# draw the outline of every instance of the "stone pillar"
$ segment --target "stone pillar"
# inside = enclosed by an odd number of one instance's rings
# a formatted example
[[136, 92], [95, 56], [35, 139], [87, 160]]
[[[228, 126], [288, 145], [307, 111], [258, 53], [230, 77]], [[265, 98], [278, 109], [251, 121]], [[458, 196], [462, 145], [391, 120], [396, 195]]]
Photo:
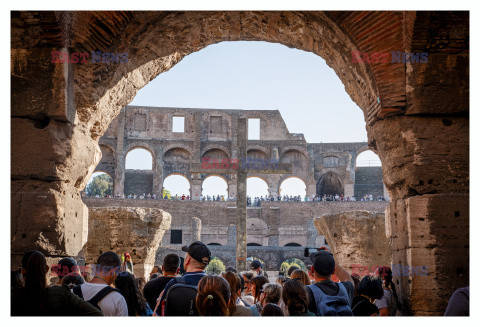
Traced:
[[118, 117], [118, 128], [116, 150], [116, 161], [114, 187], [114, 195], [120, 195], [124, 194], [125, 166], [125, 161], [126, 157], [124, 146], [125, 119], [125, 108], [122, 108], [120, 113]]
[[[469, 143], [469, 116], [457, 116], [453, 114], [445, 117], [438, 116], [406, 116], [394, 117], [377, 122], [369, 128], [369, 143], [375, 142], [383, 164], [384, 182], [391, 195], [391, 204], [386, 211], [387, 233], [391, 240], [393, 264], [405, 267], [408, 276], [394, 278], [394, 282], [399, 282], [401, 298], [413, 315], [443, 315], [449, 298], [456, 288], [469, 285]], [[428, 267], [428, 275], [419, 275], [417, 269], [424, 266]]]
[[158, 148], [155, 152], [155, 164], [153, 180], [153, 190], [152, 192], [157, 195], [157, 198], [162, 199], [163, 199], [163, 148]]
[[347, 183], [349, 184], [345, 184], [344, 189], [344, 196], [347, 197], [353, 197], [354, 195], [354, 184], [352, 183]]
[[386, 201], [390, 201], [390, 196], [387, 188], [386, 187], [384, 183], [383, 186], [383, 197], [384, 197]]
[[134, 265], [134, 273], [136, 277], [144, 277], [148, 281], [148, 276], [155, 262], [155, 256], [166, 230], [170, 229], [171, 221], [171, 215], [161, 209], [155, 208], [113, 207], [99, 207], [95, 208], [90, 208], [89, 235], [89, 239], [85, 247], [85, 260], [87, 264], [95, 263], [100, 253], [108, 251], [113, 251], [121, 256], [125, 252], [129, 252], [132, 258]]
[[68, 55], [68, 50], [56, 48], [41, 48], [37, 49], [12, 49], [11, 54], [11, 215], [11, 260], [12, 268], [16, 268], [25, 251], [35, 249], [43, 252], [47, 257], [55, 256], [58, 263], [58, 256], [75, 256], [81, 249], [87, 238], [88, 210], [81, 200], [79, 192], [84, 189], [101, 157], [101, 152], [93, 130], [78, 118], [74, 100], [73, 65], [66, 63], [52, 63], [52, 51], [61, 51]]
[[280, 219], [280, 208], [276, 207], [270, 207], [267, 212], [268, 212], [269, 217], [268, 218], [268, 228], [267, 232], [268, 242], [268, 246], [279, 246], [279, 228], [278, 230]]
[[352, 211], [336, 214], [328, 214], [314, 220], [315, 227], [320, 235], [324, 235], [336, 259], [342, 267], [352, 273], [357, 273], [363, 276], [373, 273], [378, 266], [391, 264], [391, 250], [385, 232], [385, 217], [383, 213], [375, 213], [364, 211]]
[[[236, 268], [239, 272], [247, 269], [246, 259], [247, 255], [247, 243], [246, 238], [247, 228], [246, 224], [247, 216], [246, 186], [247, 172], [245, 169], [239, 169], [237, 173], [237, 207], [236, 216], [237, 230], [236, 253]], [[247, 147], [247, 120], [244, 118], [238, 118], [237, 129], [237, 143], [238, 157], [242, 158], [246, 158], [247, 152], [246, 145]]]
[[308, 184], [306, 190], [306, 195], [311, 198], [312, 196], [313, 198], [316, 194], [316, 185], [314, 184]]
[[236, 176], [234, 175], [232, 175], [232, 177], [228, 183], [228, 196], [234, 198], [236, 197], [237, 187], [237, 183]]
[[193, 217], [191, 221], [191, 228], [192, 234], [191, 243], [195, 242], [196, 241], [201, 241], [202, 223], [201, 219], [196, 217]]
[[200, 174], [192, 174], [191, 185], [190, 191], [190, 195], [192, 200], [199, 200], [201, 195], [202, 195], [202, 185], [203, 181], [199, 178], [200, 176]]

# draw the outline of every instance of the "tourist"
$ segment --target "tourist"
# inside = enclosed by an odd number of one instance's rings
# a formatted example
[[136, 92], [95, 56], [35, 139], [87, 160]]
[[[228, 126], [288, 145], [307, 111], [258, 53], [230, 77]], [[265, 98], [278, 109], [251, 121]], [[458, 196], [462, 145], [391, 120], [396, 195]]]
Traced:
[[250, 287], [251, 281], [254, 276], [255, 275], [251, 272], [242, 272], [241, 274], [244, 281], [244, 285], [243, 292], [241, 299], [250, 306], [252, 306], [253, 305], [255, 300], [250, 291]]
[[45, 256], [39, 251], [28, 251], [22, 259], [22, 272], [25, 278], [24, 282], [24, 286], [11, 289], [11, 316], [101, 316], [102, 312], [90, 304], [76, 296], [66, 287], [56, 286], [46, 287], [46, 276], [49, 269], [46, 262]]
[[469, 316], [469, 286], [465, 287], [459, 288], [453, 293], [448, 303], [444, 316]]
[[237, 270], [233, 267], [230, 266], [226, 268], [225, 271], [226, 272], [230, 272], [237, 273]]
[[280, 306], [271, 303], [267, 303], [263, 308], [262, 313], [261, 311], [261, 316], [284, 316], [284, 314]]
[[296, 269], [291, 273], [290, 278], [290, 279], [294, 279], [299, 281], [305, 286], [309, 285], [311, 284], [309, 276], [304, 270], [300, 269]]
[[146, 281], [144, 277], [140, 277], [136, 278], [136, 279], [138, 287], [140, 290], [143, 295], [143, 290], [146, 283]]
[[266, 305], [268, 303], [279, 305], [281, 299], [282, 287], [280, 284], [274, 283], [266, 283], [263, 287], [263, 292], [261, 298], [261, 303], [262, 307]]
[[162, 271], [161, 270], [160, 266], [155, 265], [152, 269], [149, 275], [150, 275], [150, 280], [151, 280], [153, 275], [156, 274], [157, 274], [158, 277], [158, 273]]
[[153, 312], [143, 296], [134, 275], [126, 271], [124, 271], [119, 273], [115, 280], [115, 286], [123, 296], [127, 304], [128, 312], [128, 316], [152, 316]]
[[180, 261], [180, 257], [175, 254], [169, 254], [164, 257], [163, 264], [161, 270], [163, 276], [152, 279], [144, 286], [143, 293], [147, 301], [151, 308], [155, 308], [158, 299], [160, 294], [164, 289], [170, 280], [177, 276], [179, 272]]
[[84, 283], [85, 283], [85, 281], [80, 274], [76, 272], [73, 272], [62, 278], [61, 283], [62, 286], [66, 286], [70, 288], [71, 290], [76, 285], [80, 285]]
[[100, 255], [95, 266], [94, 275], [90, 281], [73, 288], [74, 293], [85, 300], [91, 302], [94, 306], [98, 306], [105, 316], [128, 316], [128, 308], [125, 299], [115, 288], [111, 287], [115, 280], [116, 275], [119, 271], [121, 266], [121, 259], [115, 252], [109, 251]]
[[275, 281], [277, 283], [281, 285], [283, 285], [287, 280], [288, 279], [284, 276], [279, 275]]
[[254, 299], [252, 307], [253, 312], [256, 309], [257, 312], [254, 312], [254, 315], [259, 315], [262, 310], [262, 306], [260, 301], [262, 293], [263, 293], [263, 286], [269, 282], [267, 278], [264, 276], [256, 276], [251, 279], [251, 282], [249, 286], [249, 290]]
[[51, 268], [52, 273], [56, 274], [58, 278], [57, 285], [62, 285], [62, 281], [63, 277], [68, 275], [71, 273], [77, 273], [79, 272], [79, 268], [77, 264], [76, 260], [70, 257], [65, 257], [67, 258], [62, 258], [58, 263], [57, 265], [53, 265]]
[[287, 277], [291, 277], [290, 276], [293, 272], [294, 271], [297, 269], [299, 269], [299, 267], [295, 265], [292, 265], [292, 267], [291, 265], [287, 271]]
[[[185, 270], [185, 274], [183, 276], [186, 285], [190, 285], [197, 286], [200, 280], [206, 275], [204, 271], [211, 259], [211, 253], [207, 246], [203, 242], [196, 241], [189, 245], [182, 248], [182, 251], [187, 252], [183, 265]], [[169, 281], [160, 295], [160, 304], [164, 302], [167, 296], [170, 287], [177, 284], [177, 280], [174, 278]], [[160, 313], [155, 308], [155, 312], [158, 314]], [[172, 303], [172, 306], [175, 306], [175, 303]], [[157, 305], [158, 308], [158, 302]]]
[[258, 260], [253, 260], [250, 265], [251, 270], [254, 274], [259, 275], [263, 274], [262, 273], [262, 263]]
[[241, 279], [238, 275], [231, 271], [227, 271], [223, 276], [229, 284], [230, 288], [230, 298], [228, 304], [229, 316], [252, 316], [252, 310], [243, 303], [240, 298], [242, 291], [242, 284]]
[[382, 281], [380, 278], [372, 276], [365, 276], [360, 282], [356, 288], [356, 292], [358, 295], [354, 297], [352, 303], [351, 307], [354, 316], [378, 316], [379, 310], [374, 303], [378, 299], [382, 298], [383, 294]]
[[303, 284], [296, 280], [288, 280], [284, 285], [282, 289], [282, 298], [288, 310], [289, 316], [314, 316], [314, 314], [308, 310], [308, 298], [306, 290]]
[[[307, 286], [308, 302], [308, 310], [318, 316], [329, 315], [352, 315], [351, 309], [351, 305], [353, 298], [353, 292], [354, 288], [353, 281], [349, 273], [342, 268], [334, 258], [331, 252], [325, 250], [321, 250], [310, 255], [312, 263], [311, 273], [314, 278], [315, 284]], [[335, 301], [338, 303], [344, 303], [334, 310], [328, 309], [327, 304]], [[334, 282], [331, 276], [335, 273], [340, 282]]]
[[230, 287], [227, 281], [223, 277], [214, 275], [209, 275], [202, 277], [198, 284], [198, 291], [195, 303], [200, 316], [228, 316], [229, 314], [228, 303], [230, 299]]
[[402, 310], [402, 306], [398, 299], [395, 286], [393, 282], [392, 271], [389, 266], [380, 266], [376, 271], [376, 275], [382, 279], [384, 293], [382, 298], [374, 302], [379, 310], [381, 316], [396, 316], [397, 310]]

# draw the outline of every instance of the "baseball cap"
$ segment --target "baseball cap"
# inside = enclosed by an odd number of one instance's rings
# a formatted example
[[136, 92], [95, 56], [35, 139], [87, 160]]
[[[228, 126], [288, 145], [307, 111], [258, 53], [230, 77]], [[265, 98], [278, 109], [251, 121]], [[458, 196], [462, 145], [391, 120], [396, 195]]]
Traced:
[[258, 260], [253, 260], [251, 264], [251, 269], [257, 269], [261, 267], [262, 267], [262, 265], [260, 261]]
[[182, 247], [182, 251], [186, 252], [194, 259], [205, 264], [206, 265], [208, 264], [211, 258], [211, 253], [207, 246], [203, 243], [199, 241], [197, 241], [187, 246]]
[[328, 276], [334, 273], [335, 265], [335, 261], [332, 253], [324, 250], [320, 250], [320, 251], [310, 254], [310, 258], [313, 264], [313, 267], [316, 273], [322, 276]]

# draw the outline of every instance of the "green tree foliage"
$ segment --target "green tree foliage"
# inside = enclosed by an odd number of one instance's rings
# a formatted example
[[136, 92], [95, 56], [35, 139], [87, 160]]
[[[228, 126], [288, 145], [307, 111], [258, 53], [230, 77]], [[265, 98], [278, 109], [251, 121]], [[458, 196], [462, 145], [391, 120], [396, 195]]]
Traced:
[[207, 264], [206, 271], [207, 273], [220, 274], [226, 270], [225, 266], [221, 259], [217, 258], [219, 257], [214, 257], [214, 259], [213, 257], [208, 265]]
[[293, 259], [288, 259], [284, 261], [281, 265], [280, 270], [280, 274], [284, 275], [285, 277], [287, 274], [287, 273], [291, 266], [295, 266], [306, 271], [307, 269], [306, 265], [301, 260], [296, 258], [291, 258]]
[[171, 199], [171, 192], [168, 190], [164, 188], [163, 187], [162, 198], [165, 198], [166, 195], [168, 199]]
[[93, 196], [98, 195], [101, 197], [103, 197], [107, 195], [113, 195], [113, 182], [111, 178], [108, 174], [100, 174], [102, 175], [95, 176], [92, 180], [87, 186], [85, 190], [86, 195], [89, 196]]

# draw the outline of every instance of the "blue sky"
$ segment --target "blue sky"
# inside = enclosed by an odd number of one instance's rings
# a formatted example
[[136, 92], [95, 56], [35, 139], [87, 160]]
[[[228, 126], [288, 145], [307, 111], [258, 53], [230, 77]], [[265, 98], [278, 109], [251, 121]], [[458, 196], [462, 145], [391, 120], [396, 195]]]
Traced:
[[[303, 133], [307, 141], [311, 143], [326, 142], [363, 142], [367, 140], [364, 118], [361, 109], [351, 100], [339, 78], [323, 59], [315, 54], [272, 43], [241, 41], [215, 44], [189, 55], [171, 69], [156, 78], [138, 92], [131, 105], [146, 106], [233, 109], [279, 110], [290, 133]], [[151, 158], [140, 150], [127, 156], [127, 168], [144, 168], [151, 165]], [[294, 195], [305, 193], [305, 187], [301, 181], [288, 180], [288, 185], [282, 185], [283, 192]], [[261, 181], [249, 180], [247, 187], [250, 195], [265, 195], [265, 188]], [[221, 193], [225, 188], [219, 180], [211, 181], [204, 186], [204, 191], [214, 194]], [[183, 194], [186, 190], [177, 176], [176, 177], [166, 182], [173, 193]], [[365, 165], [378, 163], [378, 158], [372, 153], [364, 153], [359, 160]]]

